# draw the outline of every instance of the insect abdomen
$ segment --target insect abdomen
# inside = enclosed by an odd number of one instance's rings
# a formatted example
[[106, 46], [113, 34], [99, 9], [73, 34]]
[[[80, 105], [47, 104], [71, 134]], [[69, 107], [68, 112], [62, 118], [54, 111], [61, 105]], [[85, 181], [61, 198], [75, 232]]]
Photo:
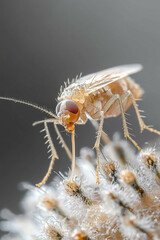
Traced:
[[[130, 77], [111, 83], [107, 87], [102, 89], [98, 92], [98, 91], [90, 96], [86, 101], [85, 106], [86, 111], [93, 119], [97, 119], [97, 121], [100, 117], [100, 114], [95, 114], [101, 111], [104, 111], [104, 114], [105, 118], [114, 117], [119, 116], [117, 115], [121, 114], [120, 107], [118, 101], [114, 102], [112, 106], [106, 111], [106, 105], [108, 101], [113, 95], [117, 94], [121, 96], [128, 91], [128, 90], [132, 92], [133, 96], [137, 99], [138, 99], [142, 96], [143, 91], [138, 84], [134, 82]], [[124, 110], [126, 111], [131, 105], [132, 103], [130, 99], [125, 100], [127, 101], [123, 101]]]

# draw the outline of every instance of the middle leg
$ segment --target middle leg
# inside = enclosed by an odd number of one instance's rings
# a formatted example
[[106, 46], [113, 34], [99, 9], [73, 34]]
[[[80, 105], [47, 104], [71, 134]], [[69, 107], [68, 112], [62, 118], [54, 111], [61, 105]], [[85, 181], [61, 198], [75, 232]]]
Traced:
[[104, 117], [104, 113], [102, 110], [100, 113], [99, 111], [100, 117], [100, 121], [99, 128], [97, 134], [96, 141], [94, 147], [96, 149], [97, 155], [97, 162], [96, 177], [96, 183], [100, 184], [98, 183], [100, 183], [99, 180], [99, 148], [101, 136], [103, 129]]
[[104, 117], [105, 114], [114, 103], [116, 101], [121, 98], [118, 96], [120, 95], [113, 95], [107, 102], [104, 106], [102, 110], [103, 111], [98, 111], [91, 117], [94, 119], [100, 119], [99, 129], [98, 130], [96, 140], [94, 147], [96, 149], [97, 155], [97, 168], [96, 173], [97, 177], [96, 179], [96, 183], [99, 183], [99, 148], [101, 136], [103, 131], [103, 127]]
[[[106, 114], [112, 105], [113, 107], [113, 104], [117, 101], [118, 101], [122, 117], [123, 126], [124, 132], [124, 137], [129, 139], [140, 152], [141, 150], [141, 149], [138, 145], [132, 138], [129, 133], [128, 129], [125, 115], [122, 101], [121, 96], [117, 94], [114, 95], [107, 101], [102, 110], [105, 116], [105, 112]], [[93, 116], [91, 117], [95, 118], [98, 118], [100, 114], [100, 112], [98, 112]], [[102, 132], [102, 128], [101, 131], [101, 132], [99, 131], [100, 134]], [[97, 143], [97, 140], [96, 141]]]
[[[102, 130], [101, 137], [105, 145], [106, 145], [111, 142], [111, 141], [107, 134]], [[99, 125], [97, 121], [93, 119], [89, 118], [90, 121], [92, 125], [96, 130], [97, 132], [99, 128]]]

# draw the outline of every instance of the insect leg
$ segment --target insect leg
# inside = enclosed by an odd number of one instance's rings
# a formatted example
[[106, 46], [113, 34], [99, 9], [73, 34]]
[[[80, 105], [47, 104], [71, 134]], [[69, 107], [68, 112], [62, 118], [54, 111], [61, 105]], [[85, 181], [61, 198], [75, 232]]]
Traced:
[[99, 150], [100, 140], [103, 128], [104, 117], [104, 113], [102, 110], [100, 113], [100, 121], [99, 128], [97, 134], [96, 141], [94, 147], [96, 149], [97, 155], [97, 167], [96, 174], [97, 178], [96, 179], [96, 183], [100, 184], [98, 183], [100, 183], [99, 180]]
[[133, 140], [129, 133], [128, 129], [125, 115], [123, 107], [123, 104], [121, 98], [119, 97], [118, 99], [119, 101], [121, 112], [123, 124], [124, 133], [124, 137], [129, 139], [140, 152], [141, 150], [141, 149], [136, 142], [136, 141]]
[[[59, 140], [60, 138], [60, 142], [64, 148], [67, 154], [71, 161], [72, 161], [72, 155], [62, 136], [61, 135], [57, 126], [58, 123], [59, 125], [59, 121], [58, 121], [54, 119], [45, 119], [47, 120], [38, 121], [33, 124], [34, 126], [38, 124], [44, 123], [45, 127], [46, 134], [47, 138], [47, 143], [49, 143], [50, 149], [55, 149], [55, 148], [52, 141], [49, 131], [47, 124], [48, 123], [53, 123], [54, 125], [54, 127], [58, 137]], [[50, 166], [46, 175], [42, 181], [41, 183], [37, 184], [38, 187], [39, 185], [39, 187], [44, 184], [47, 180], [44, 183], [44, 181], [48, 175], [48, 178], [50, 174], [53, 166], [53, 158], [50, 164]], [[56, 151], [52, 151], [52, 153], [54, 152]], [[51, 166], [52, 164], [52, 168]], [[54, 154], [53, 155], [54, 157]]]
[[140, 152], [141, 148], [138, 145], [131, 137], [128, 130], [126, 119], [123, 107], [123, 104], [121, 99], [119, 95], [117, 94], [116, 94], [112, 96], [109, 100], [104, 106], [102, 110], [103, 110], [105, 114], [113, 104], [117, 101], [118, 101], [120, 107], [122, 118], [124, 133], [124, 137], [129, 139]]
[[99, 150], [100, 140], [103, 129], [104, 116], [105, 114], [108, 110], [113, 104], [118, 98], [119, 100], [119, 95], [113, 95], [107, 102], [104, 106], [102, 110], [103, 111], [99, 111], [92, 116], [94, 120], [94, 118], [100, 118], [100, 120], [99, 129], [98, 129], [96, 141], [94, 147], [96, 149], [97, 153], [97, 177], [96, 182], [99, 183]]
[[48, 119], [39, 121], [33, 123], [33, 126], [43, 123], [52, 123], [54, 124], [55, 130], [58, 136], [58, 139], [60, 139], [60, 141], [66, 152], [69, 158], [72, 160], [72, 155], [69, 149], [61, 135], [57, 126], [58, 123], [59, 125], [59, 121], [54, 119]]
[[35, 126], [42, 123], [47, 123], [60, 122], [58, 120], [51, 118], [52, 119], [47, 119], [39, 121], [34, 122], [32, 125]]
[[72, 156], [71, 152], [68, 147], [63, 138], [59, 130], [55, 121], [54, 120], [54, 124], [53, 122], [55, 130], [57, 134], [58, 138], [59, 139], [62, 146], [62, 148], [63, 146], [67, 154], [71, 161], [72, 161]]
[[75, 166], [75, 130], [72, 131], [72, 155], [69, 149], [61, 135], [57, 126], [57, 124], [58, 123], [54, 122], [54, 126], [59, 139], [60, 139], [60, 143], [61, 142], [63, 147], [64, 147], [66, 152], [70, 159], [71, 161], [72, 159], [72, 168], [71, 172], [70, 181], [72, 181], [74, 176]]
[[46, 134], [47, 140], [46, 144], [47, 143], [49, 143], [49, 149], [50, 147], [49, 151], [51, 151], [51, 157], [50, 155], [51, 159], [50, 164], [48, 170], [46, 174], [40, 183], [36, 184], [36, 186], [40, 187], [45, 184], [49, 177], [53, 168], [54, 163], [55, 159], [58, 159], [59, 158], [54, 145], [51, 138], [48, 127], [46, 122], [44, 122], [44, 126]]
[[75, 168], [75, 130], [73, 130], [72, 133], [72, 167], [70, 179], [71, 183], [73, 180]]
[[125, 100], [123, 99], [130, 97], [134, 107], [138, 120], [141, 132], [145, 129], [151, 132], [153, 132], [159, 135], [160, 135], [160, 131], [157, 130], [147, 126], [144, 122], [140, 114], [140, 112], [138, 108], [138, 106], [135, 99], [133, 95], [130, 91], [127, 91], [126, 93], [122, 95], [121, 99]]
[[[107, 134], [102, 130], [101, 137], [103, 141], [106, 145], [111, 141]], [[97, 132], [99, 128], [99, 125], [97, 121], [91, 118], [89, 118], [90, 121], [92, 125], [96, 130]]]

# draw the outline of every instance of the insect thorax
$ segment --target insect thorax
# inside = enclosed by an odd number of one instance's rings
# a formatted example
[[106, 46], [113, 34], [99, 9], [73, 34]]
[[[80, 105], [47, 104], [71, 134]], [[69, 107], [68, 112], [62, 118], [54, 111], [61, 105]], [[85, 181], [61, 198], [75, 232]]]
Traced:
[[80, 86], [75, 83], [72, 84], [65, 88], [63, 89], [65, 90], [61, 91], [58, 97], [58, 101], [60, 101], [68, 99], [75, 101], [78, 104], [84, 104], [86, 96], [85, 93], [85, 87], [82, 85], [80, 85]]

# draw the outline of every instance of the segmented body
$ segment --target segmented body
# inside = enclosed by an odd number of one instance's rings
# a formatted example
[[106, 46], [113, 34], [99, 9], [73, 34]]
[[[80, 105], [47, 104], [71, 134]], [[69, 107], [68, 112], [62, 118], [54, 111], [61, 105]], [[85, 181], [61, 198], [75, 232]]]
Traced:
[[[114, 81], [110, 83], [105, 86], [94, 91], [88, 92], [87, 91], [87, 84], [81, 84], [80, 79], [66, 87], [59, 97], [58, 100], [60, 101], [68, 99], [75, 101], [78, 105], [80, 110], [80, 118], [77, 124], [83, 124], [87, 121], [87, 117], [86, 113], [92, 118], [96, 120], [100, 120], [100, 114], [97, 114], [103, 110], [105, 106], [105, 105], [113, 95], [117, 94], [121, 96], [126, 92], [129, 90], [134, 95], [135, 99], [139, 99], [142, 95], [143, 91], [140, 86], [136, 83], [135, 84], [134, 80], [129, 77], [125, 77], [116, 81]], [[120, 108], [118, 102], [115, 102], [105, 114], [104, 116], [105, 118], [114, 117], [118, 116], [121, 113]], [[130, 99], [124, 99], [126, 100], [122, 100], [125, 112], [129, 107], [130, 107], [132, 103]]]

